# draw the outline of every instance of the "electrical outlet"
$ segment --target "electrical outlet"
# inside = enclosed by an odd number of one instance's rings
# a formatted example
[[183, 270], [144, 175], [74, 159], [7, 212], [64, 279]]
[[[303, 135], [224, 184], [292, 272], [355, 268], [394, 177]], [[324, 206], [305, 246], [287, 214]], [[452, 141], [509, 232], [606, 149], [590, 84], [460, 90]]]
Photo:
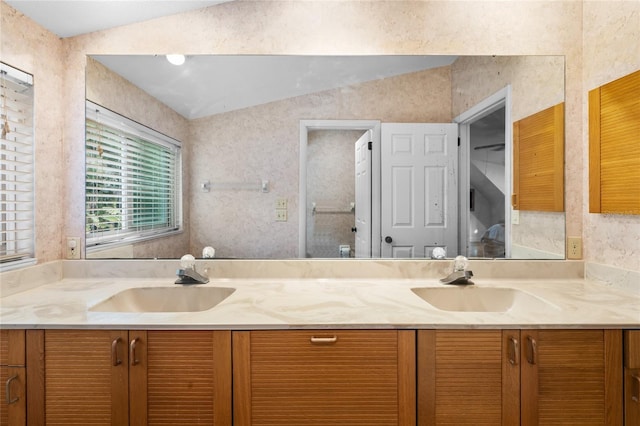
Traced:
[[287, 210], [285, 209], [276, 209], [276, 221], [281, 222], [286, 222], [287, 220]]
[[567, 259], [582, 259], [582, 241], [581, 237], [567, 237]]
[[66, 258], [71, 260], [76, 259], [81, 259], [81, 246], [80, 248], [81, 243], [79, 237], [67, 237], [66, 250]]
[[276, 201], [276, 209], [287, 209], [288, 200], [285, 198], [278, 198]]

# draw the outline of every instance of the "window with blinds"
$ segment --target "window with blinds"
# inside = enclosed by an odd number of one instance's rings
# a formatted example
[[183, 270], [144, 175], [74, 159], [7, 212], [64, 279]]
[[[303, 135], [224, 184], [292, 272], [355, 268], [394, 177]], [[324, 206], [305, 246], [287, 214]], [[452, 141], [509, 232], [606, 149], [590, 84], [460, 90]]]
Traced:
[[0, 270], [35, 261], [34, 236], [34, 131], [33, 121], [34, 99], [33, 76], [16, 69], [4, 63], [0, 63], [0, 128], [1, 134], [0, 161]]
[[86, 244], [88, 248], [110, 244], [128, 243], [160, 236], [181, 229], [181, 185], [180, 160], [181, 148], [179, 142], [87, 100], [86, 115]]

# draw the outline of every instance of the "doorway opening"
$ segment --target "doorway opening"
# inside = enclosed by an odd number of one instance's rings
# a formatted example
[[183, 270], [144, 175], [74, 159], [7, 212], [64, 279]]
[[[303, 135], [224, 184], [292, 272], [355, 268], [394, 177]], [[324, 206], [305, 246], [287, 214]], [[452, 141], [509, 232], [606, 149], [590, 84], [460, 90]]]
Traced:
[[460, 169], [460, 248], [463, 254], [471, 258], [511, 258], [511, 214], [510, 195], [512, 191], [512, 140], [511, 117], [511, 88], [508, 86], [463, 113], [453, 120], [459, 124], [460, 142], [459, 159]]
[[[371, 207], [380, 205], [380, 181], [379, 170], [380, 158], [378, 149], [380, 141], [380, 121], [376, 120], [300, 120], [300, 150], [299, 199], [299, 230], [298, 257], [302, 258], [313, 257], [312, 251], [332, 250], [326, 257], [342, 257], [342, 252], [338, 244], [327, 243], [336, 247], [328, 248], [321, 242], [314, 248], [310, 242], [310, 232], [314, 232], [324, 225], [328, 217], [337, 217], [344, 221], [343, 214], [349, 214], [352, 201], [355, 216], [364, 208], [368, 209], [371, 241], [367, 243], [370, 248], [367, 252], [367, 257], [379, 257], [379, 245], [371, 244], [372, 241], [378, 241], [380, 237], [380, 231], [379, 226], [373, 226], [380, 221], [379, 209]], [[342, 132], [355, 131], [362, 133], [369, 133], [373, 148], [371, 152], [370, 182], [367, 189], [367, 197], [362, 197], [363, 194], [354, 194], [353, 200], [336, 203], [332, 200], [326, 201], [313, 198], [308, 190], [313, 178], [309, 173], [319, 174], [313, 171], [317, 161], [310, 156], [321, 155], [323, 150], [313, 146], [315, 140], [323, 140], [317, 137], [320, 131], [338, 131]], [[355, 188], [356, 174], [352, 166], [349, 173], [332, 172], [339, 185], [343, 184]], [[355, 164], [354, 146], [351, 142], [349, 160]], [[326, 238], [331, 239], [332, 231], [327, 226]], [[357, 241], [352, 248], [356, 257], [361, 257], [355, 248]], [[356, 228], [355, 219], [351, 227]], [[355, 218], [353, 214], [347, 217]], [[361, 202], [366, 198], [366, 203]]]

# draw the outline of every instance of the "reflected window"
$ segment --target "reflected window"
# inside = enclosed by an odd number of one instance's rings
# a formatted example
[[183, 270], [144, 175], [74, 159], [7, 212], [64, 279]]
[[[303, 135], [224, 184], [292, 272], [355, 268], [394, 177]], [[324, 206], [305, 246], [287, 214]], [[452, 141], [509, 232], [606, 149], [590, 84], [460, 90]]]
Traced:
[[156, 237], [179, 230], [181, 226], [181, 191], [180, 166], [181, 146], [179, 142], [94, 103], [87, 101], [86, 116], [86, 240], [87, 248], [133, 242]]

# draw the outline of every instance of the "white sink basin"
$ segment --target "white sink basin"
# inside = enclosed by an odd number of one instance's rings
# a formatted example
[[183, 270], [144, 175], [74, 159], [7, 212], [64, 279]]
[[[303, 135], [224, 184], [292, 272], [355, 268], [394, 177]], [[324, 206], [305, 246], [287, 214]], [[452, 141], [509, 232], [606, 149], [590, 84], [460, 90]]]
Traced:
[[522, 309], [538, 311], [558, 308], [554, 305], [542, 299], [519, 290], [511, 288], [477, 287], [472, 286], [458, 286], [452, 287], [415, 288], [411, 290], [419, 297], [437, 309], [446, 311], [469, 312], [506, 312], [512, 309]]
[[220, 303], [233, 293], [235, 288], [215, 287], [175, 286], [177, 287], [147, 287], [127, 289], [118, 293], [90, 308], [89, 311], [100, 312], [194, 312], [209, 310]]

